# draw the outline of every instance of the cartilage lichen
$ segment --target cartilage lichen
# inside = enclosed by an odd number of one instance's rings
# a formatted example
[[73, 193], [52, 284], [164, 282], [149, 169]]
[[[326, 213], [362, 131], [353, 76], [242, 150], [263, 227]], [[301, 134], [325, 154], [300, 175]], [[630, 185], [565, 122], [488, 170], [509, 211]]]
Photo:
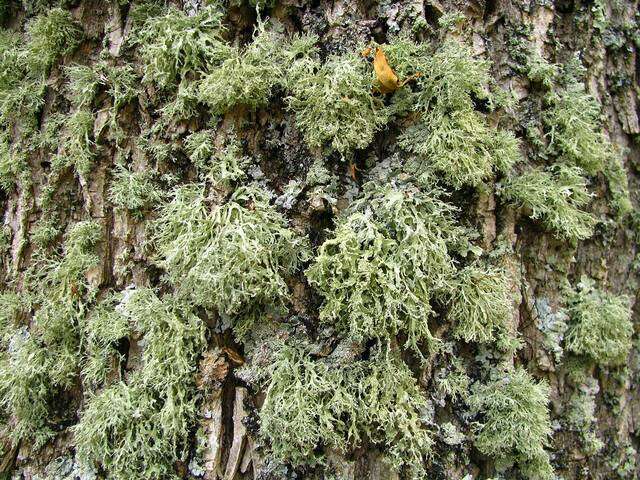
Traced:
[[371, 183], [364, 186], [364, 195], [350, 206], [339, 219], [334, 235], [321, 246], [313, 264], [306, 272], [308, 280], [324, 298], [320, 311], [320, 319], [335, 326], [341, 331], [360, 340], [375, 338], [390, 338], [402, 331], [408, 335], [407, 344], [417, 350], [419, 341], [435, 342], [427, 324], [432, 314], [431, 300], [450, 290], [453, 284], [454, 264], [448, 250], [448, 244], [457, 241], [462, 232], [453, 221], [454, 208], [442, 201], [438, 192], [421, 192], [414, 187], [397, 188], [390, 185], [381, 186]]
[[623, 362], [631, 348], [631, 338], [633, 334], [633, 325], [631, 321], [631, 310], [629, 297], [610, 294], [596, 288], [593, 281], [584, 277], [570, 298], [568, 311], [571, 319], [565, 338], [566, 348], [575, 353], [588, 356], [598, 363], [605, 365], [615, 365]]
[[284, 309], [289, 294], [285, 278], [294, 274], [308, 254], [308, 246], [303, 237], [288, 227], [286, 219], [270, 205], [268, 192], [256, 186], [240, 187], [226, 203], [209, 207], [204, 185], [187, 185], [176, 190], [172, 200], [162, 207], [159, 218], [154, 224], [153, 239], [158, 248], [160, 266], [166, 269], [170, 280], [179, 293], [197, 305], [214, 310], [231, 320], [237, 335], [241, 337], [265, 309]]
[[426, 401], [408, 367], [390, 352], [379, 351], [368, 361], [358, 361], [345, 365], [332, 365], [326, 362], [311, 359], [305, 349], [294, 346], [283, 346], [274, 361], [265, 401], [261, 411], [261, 432], [270, 443], [274, 456], [296, 464], [308, 464], [318, 461], [316, 452], [319, 447], [333, 448], [345, 453], [361, 445], [366, 439], [383, 448], [386, 459], [395, 470], [407, 470], [414, 479], [426, 476], [425, 461], [430, 458], [433, 441], [422, 417]]
[[458, 338], [462, 338], [467, 342], [472, 341], [484, 343], [494, 340], [496, 331], [504, 331], [508, 325], [514, 313], [513, 301], [510, 281], [505, 272], [495, 268], [488, 268], [472, 265], [461, 270], [457, 277], [457, 285], [452, 296], [449, 316], [456, 324], [454, 335]]
[[146, 289], [135, 289], [125, 293], [114, 314], [123, 316], [134, 331], [144, 339], [141, 367], [130, 375], [127, 382], [116, 383], [89, 398], [78, 424], [73, 428], [79, 457], [84, 461], [99, 465], [106, 470], [111, 478], [122, 480], [133, 478], [149, 479], [172, 477], [175, 461], [185, 458], [189, 433], [196, 418], [195, 371], [204, 343], [204, 327], [202, 321], [184, 304], [170, 297], [158, 298], [153, 291]]
[[544, 450], [548, 444], [552, 429], [547, 405], [549, 401], [548, 386], [543, 382], [536, 382], [526, 370], [521, 367], [503, 373], [499, 372], [486, 385], [478, 382], [472, 386], [472, 395], [467, 399], [473, 412], [482, 416], [476, 426], [474, 444], [481, 452], [494, 458], [501, 464], [506, 467], [515, 462], [526, 478], [537, 479], [553, 479], [553, 469], [550, 464], [548, 453]]
[[586, 188], [587, 182], [580, 168], [563, 165], [543, 169], [533, 169], [516, 176], [509, 177], [502, 183], [499, 193], [506, 200], [530, 210], [530, 216], [534, 219], [540, 219], [561, 238], [580, 240], [587, 238], [592, 235], [596, 220], [592, 215], [580, 209], [589, 202], [590, 196]]

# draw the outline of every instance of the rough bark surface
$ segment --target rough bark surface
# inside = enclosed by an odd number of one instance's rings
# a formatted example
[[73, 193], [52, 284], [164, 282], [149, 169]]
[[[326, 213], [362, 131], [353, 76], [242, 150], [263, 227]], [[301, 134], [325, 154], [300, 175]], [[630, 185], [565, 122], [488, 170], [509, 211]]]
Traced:
[[[549, 162], [537, 154], [528, 129], [532, 125], [546, 143], [539, 119], [546, 91], [526, 71], [521, 54], [564, 66], [577, 57], [586, 70], [578, 76], [601, 107], [605, 135], [620, 151], [634, 208], [620, 215], [611, 204], [612, 184], [603, 171], [590, 176], [588, 211], [598, 220], [591, 237], [580, 240], [560, 239], [528, 208], [509, 202], [497, 192], [508, 173], [492, 174], [483, 185], [454, 187], [442, 182], [460, 223], [476, 232], [470, 243], [493, 258], [507, 275], [514, 307], [505, 331], [523, 344], [510, 353], [455, 336], [446, 300], [434, 299], [429, 331], [447, 342], [442, 351], [420, 342], [420, 353], [404, 347], [407, 331], [394, 336], [388, 346], [409, 369], [426, 401], [419, 414], [434, 443], [424, 465], [429, 479], [544, 478], [523, 470], [521, 458], [505, 463], [477, 447], [478, 423], [486, 419], [466, 401], [472, 389], [457, 396], [441, 393], [439, 379], [459, 361], [471, 385], [488, 383], [487, 365], [526, 369], [534, 379], [548, 382], [551, 435], [545, 448], [557, 479], [640, 478], [640, 359], [637, 310], [640, 220], [636, 215], [640, 175], [637, 51], [639, 45], [638, 2], [617, 0], [447, 1], [286, 0], [269, 2], [225, 2], [224, 41], [237, 46], [248, 44], [258, 23], [287, 37], [302, 33], [316, 33], [320, 58], [360, 51], [372, 42], [390, 45], [400, 32], [436, 49], [443, 41], [442, 29], [450, 28], [449, 37], [472, 47], [474, 56], [491, 61], [490, 74], [497, 85], [517, 98], [513, 106], [495, 111], [475, 97], [475, 107], [490, 123], [515, 132], [523, 157], [512, 172]], [[54, 151], [42, 146], [24, 149], [27, 174], [19, 174], [13, 188], [2, 188], [3, 236], [2, 279], [5, 291], [27, 296], [29, 271], [43, 251], [60, 256], [69, 243], [65, 232], [80, 221], [92, 220], [100, 224], [100, 238], [95, 244], [99, 261], [85, 272], [78, 288], [93, 292], [75, 317], [80, 336], [74, 351], [83, 359], [89, 344], [83, 319], [112, 293], [151, 287], [161, 299], [174, 291], [149, 233], [174, 187], [199, 180], [184, 143], [190, 134], [211, 127], [215, 148], [224, 145], [233, 129], [246, 163], [247, 180], [206, 191], [207, 205], [224, 204], [239, 184], [257, 182], [274, 195], [268, 202], [297, 234], [309, 240], [311, 255], [292, 273], [285, 274], [288, 313], [263, 310], [244, 337], [233, 336], [230, 317], [209, 306], [196, 305], [191, 313], [202, 322], [201, 344], [198, 335], [161, 326], [170, 336], [191, 335], [198, 355], [190, 359], [194, 408], [172, 472], [160, 472], [144, 478], [271, 479], [403, 479], [413, 474], [405, 466], [396, 469], [384, 459], [395, 440], [377, 441], [366, 436], [345, 450], [319, 441], [314, 451], [323, 461], [306, 465], [273, 456], [269, 439], [261, 435], [261, 410], [269, 393], [276, 343], [304, 337], [314, 361], [340, 365], [374, 358], [374, 340], [349, 339], [318, 319], [324, 299], [304, 276], [319, 247], [334, 235], [335, 223], [362, 194], [366, 181], [384, 182], [385, 165], [392, 169], [397, 140], [412, 117], [392, 118], [376, 129], [371, 142], [344, 155], [308, 145], [285, 98], [288, 89], [276, 86], [265, 105], [234, 105], [218, 116], [197, 100], [189, 117], [166, 120], [161, 133], [145, 137], [163, 115], [159, 110], [178, 95], [144, 79], [145, 67], [137, 51], [144, 46], [126, 42], [139, 26], [131, 15], [137, 2], [82, 0], [61, 3], [84, 33], [76, 48], [58, 57], [46, 73], [43, 102], [37, 109], [35, 132], [41, 132], [57, 113], [70, 114], [74, 109], [65, 68], [75, 65], [132, 65], [136, 94], [116, 106], [107, 82], [98, 86], [90, 107], [93, 121], [90, 134], [94, 156], [90, 170], [81, 174], [72, 165], [57, 171], [53, 180]], [[120, 478], [99, 462], [86, 466], [77, 455], [76, 428], [93, 396], [131, 378], [145, 366], [151, 328], [144, 327], [112, 340], [113, 364], [102, 386], [87, 386], [83, 360], [47, 400], [49, 437], [37, 447], [32, 437], [10, 438], [20, 418], [7, 399], [3, 404], [4, 437], [0, 472], [10, 479]], [[562, 328], [551, 341], [548, 326], [556, 320], [571, 324], [569, 293], [586, 277], [610, 296], [630, 298], [634, 331], [632, 346], [621, 363], [607, 365], [573, 352], [564, 344]], [[111, 189], [120, 164], [132, 172], [149, 172], [163, 195], [131, 210], [117, 206]], [[5, 2], [3, 28], [20, 32], [37, 15], [44, 15], [53, 5], [23, 0]], [[36, 332], [41, 326], [33, 319], [41, 304], [28, 300], [13, 324], [23, 332]], [[334, 187], [308, 185], [307, 173], [318, 158], [328, 170]], [[35, 231], [49, 218], [56, 232], [47, 248], [36, 246]], [[168, 2], [191, 16], [202, 10], [204, 1]], [[10, 144], [18, 144], [24, 127], [18, 123], [2, 126]], [[18, 381], [4, 372], [3, 395]], [[3, 339], [3, 355], [10, 358], [14, 343]], [[446, 27], [441, 22], [458, 12], [465, 15]], [[163, 143], [164, 151], [141, 147], [141, 138], [149, 145]], [[260, 211], [260, 200], [253, 199], [245, 210]], [[459, 268], [477, 253], [469, 252], [470, 257], [455, 257]], [[392, 100], [377, 93], [371, 94], [388, 105]], [[62, 139], [64, 126], [53, 132]], [[149, 318], [162, 317], [154, 309]], [[144, 441], [144, 431], [134, 432]]]

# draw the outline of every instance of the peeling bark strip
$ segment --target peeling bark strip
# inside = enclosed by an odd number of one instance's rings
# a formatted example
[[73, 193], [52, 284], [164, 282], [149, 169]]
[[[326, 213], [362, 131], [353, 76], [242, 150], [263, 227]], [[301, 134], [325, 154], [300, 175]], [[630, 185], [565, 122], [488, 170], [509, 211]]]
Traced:
[[205, 420], [203, 421], [207, 443], [206, 452], [204, 456], [205, 480], [216, 480], [221, 477], [222, 440], [224, 431], [223, 414], [223, 407], [221, 391], [212, 394], [206, 405], [205, 412]]
[[233, 480], [240, 466], [246, 440], [246, 429], [243, 422], [246, 416], [244, 404], [247, 397], [247, 389], [242, 387], [235, 388], [235, 395], [233, 415], [233, 438], [228, 457], [227, 465], [225, 471], [225, 480]]
[[212, 0], [0, 0], [0, 385], [0, 478], [71, 480], [343, 480], [640, 479], [640, 333], [637, 303], [640, 274], [638, 67], [638, 0], [552, 0], [525, 2], [454, 0]]

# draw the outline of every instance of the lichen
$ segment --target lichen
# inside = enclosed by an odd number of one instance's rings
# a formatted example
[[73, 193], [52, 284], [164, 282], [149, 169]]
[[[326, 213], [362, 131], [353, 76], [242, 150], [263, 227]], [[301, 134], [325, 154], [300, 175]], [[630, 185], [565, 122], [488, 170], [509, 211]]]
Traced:
[[629, 298], [623, 295], [613, 295], [597, 288], [594, 282], [587, 277], [583, 277], [568, 300], [569, 304], [568, 310], [571, 320], [565, 339], [566, 348], [574, 353], [588, 356], [598, 363], [605, 365], [616, 365], [624, 362], [631, 348], [631, 338], [633, 334], [633, 325], [631, 321], [631, 308]]
[[530, 218], [539, 219], [555, 233], [557, 237], [565, 239], [581, 240], [591, 236], [596, 222], [595, 218], [590, 214], [580, 209], [589, 202], [590, 196], [586, 188], [587, 182], [580, 168], [563, 165], [543, 169], [532, 169], [506, 179], [502, 183], [498, 193], [507, 201], [528, 209]]
[[144, 24], [136, 33], [135, 43], [140, 46], [139, 53], [145, 67], [145, 81], [154, 82], [163, 89], [177, 85], [181, 80], [208, 70], [230, 56], [230, 47], [222, 41], [221, 34], [223, 30], [222, 21], [222, 13], [218, 5], [212, 4], [200, 9], [196, 15], [190, 16], [175, 8], [170, 8], [163, 15], [149, 17]]
[[514, 313], [513, 300], [511, 292], [511, 284], [505, 272], [495, 268], [472, 265], [461, 270], [456, 277], [456, 287], [452, 296], [449, 317], [456, 325], [454, 332], [455, 338], [461, 338], [468, 342], [472, 341], [482, 343], [494, 341], [496, 331], [504, 332], [508, 326]]
[[297, 464], [312, 464], [318, 461], [317, 451], [320, 446], [346, 452], [361, 445], [366, 439], [384, 448], [385, 458], [395, 470], [408, 470], [412, 478], [422, 478], [426, 473], [424, 462], [431, 457], [432, 438], [422, 419], [422, 411], [427, 403], [409, 369], [390, 352], [379, 351], [368, 361], [359, 361], [346, 365], [335, 365], [311, 359], [307, 350], [298, 346], [284, 345], [279, 352], [273, 364], [265, 401], [260, 414], [262, 435], [269, 441], [274, 457]]
[[[118, 305], [116, 314], [125, 316], [134, 331], [144, 339], [141, 367], [131, 374], [126, 382], [115, 383], [88, 399], [78, 424], [73, 427], [79, 458], [90, 464], [98, 464], [108, 472], [110, 477], [119, 480], [134, 478], [151, 479], [172, 477], [176, 460], [185, 459], [190, 431], [196, 419], [195, 369], [204, 344], [204, 327], [202, 321], [185, 305], [170, 297], [158, 298], [153, 291], [146, 289], [135, 289], [127, 294]], [[115, 338], [112, 332], [108, 332], [111, 339]]]
[[417, 351], [419, 342], [426, 341], [433, 345], [436, 341], [428, 327], [428, 320], [433, 313], [430, 301], [451, 289], [455, 268], [447, 246], [458, 240], [461, 230], [453, 223], [454, 208], [441, 200], [439, 191], [423, 192], [411, 186], [405, 187], [370, 183], [364, 186], [364, 194], [343, 213], [339, 219], [333, 236], [320, 247], [313, 264], [306, 272], [309, 281], [323, 297], [324, 301], [320, 309], [320, 320], [359, 340], [378, 338], [388, 339], [402, 332], [407, 334], [407, 344]]
[[52, 8], [47, 13], [37, 17], [27, 25], [27, 35], [29, 39], [27, 50], [29, 67], [40, 72], [46, 72], [59, 57], [70, 53], [78, 47], [82, 38], [82, 29], [73, 20], [70, 12], [59, 8]]
[[310, 148], [315, 149], [329, 148], [344, 157], [350, 155], [355, 150], [367, 147], [373, 139], [375, 133], [383, 127], [389, 119], [390, 111], [379, 98], [375, 97], [372, 92], [368, 64], [356, 54], [350, 53], [339, 56], [333, 55], [323, 63], [311, 58], [305, 58], [295, 63], [291, 68], [294, 80], [290, 86], [291, 95], [287, 98], [288, 106], [295, 114], [295, 121]]
[[210, 108], [212, 114], [217, 115], [225, 113], [236, 105], [243, 105], [251, 109], [266, 105], [275, 87], [282, 83], [286, 70], [286, 60], [283, 54], [283, 43], [282, 38], [272, 31], [265, 30], [261, 24], [255, 34], [252, 42], [242, 50], [234, 49], [224, 61], [204, 77], [199, 86], [199, 99]]
[[533, 479], [553, 479], [553, 470], [549, 462], [549, 457], [545, 449], [548, 444], [552, 429], [547, 406], [549, 401], [548, 386], [543, 382], [536, 382], [526, 370], [521, 367], [517, 367], [510, 371], [498, 372], [485, 384], [476, 381], [472, 388], [472, 394], [468, 400], [472, 412], [481, 416], [475, 427], [474, 445], [484, 454], [492, 457], [501, 465], [505, 467], [515, 462], [524, 476]]
[[241, 337], [259, 316], [267, 310], [284, 310], [289, 293], [285, 278], [294, 274], [308, 255], [308, 246], [301, 236], [288, 227], [286, 219], [270, 205], [268, 192], [256, 186], [242, 187], [235, 191], [226, 203], [209, 208], [203, 184], [181, 186], [174, 192], [173, 199], [162, 207], [158, 220], [154, 223], [153, 240], [159, 250], [158, 264], [166, 270], [170, 281], [179, 293], [197, 305], [213, 310], [232, 321], [237, 336]]
[[185, 141], [185, 149], [190, 159], [197, 169], [201, 178], [210, 182], [215, 186], [229, 188], [239, 180], [245, 177], [245, 170], [251, 159], [243, 154], [238, 141], [234, 139], [229, 140], [223, 147], [217, 147], [214, 143], [214, 132], [210, 130], [201, 130], [188, 136]]
[[132, 171], [121, 165], [117, 165], [114, 174], [113, 180], [109, 188], [109, 198], [114, 205], [136, 213], [140, 213], [142, 209], [148, 208], [160, 202], [163, 198], [163, 193], [154, 181], [152, 174], [148, 171]]
[[600, 109], [598, 104], [593, 97], [586, 92], [583, 84], [575, 82], [570, 84], [564, 89], [549, 95], [546, 101], [552, 106], [543, 113], [543, 121], [548, 130], [549, 148], [566, 161], [582, 168], [591, 175], [603, 170], [606, 160], [610, 154], [610, 145], [606, 140], [599, 126]]
[[15, 444], [21, 440], [30, 440], [34, 442], [34, 448], [38, 448], [53, 436], [51, 408], [58, 395], [72, 386], [78, 373], [80, 341], [79, 328], [86, 304], [91, 295], [91, 287], [86, 281], [85, 275], [89, 269], [95, 266], [98, 260], [93, 250], [101, 236], [101, 228], [91, 221], [76, 223], [66, 234], [63, 256], [56, 258], [40, 257], [25, 274], [25, 294], [35, 311], [30, 329], [15, 326], [6, 332], [9, 338], [9, 346], [0, 359], [0, 391], [2, 395], [1, 408], [15, 416], [16, 423], [11, 432], [11, 439]]
[[[420, 120], [405, 130], [399, 137], [399, 145], [407, 151], [416, 154], [425, 165], [444, 175], [446, 181], [457, 188], [467, 185], [476, 186], [489, 178], [495, 169], [507, 172], [520, 158], [519, 143], [511, 132], [490, 127], [484, 115], [478, 112], [475, 107], [474, 98], [491, 99], [490, 92], [485, 88], [489, 83], [489, 63], [473, 57], [470, 49], [456, 41], [447, 41], [432, 55], [419, 47], [405, 48], [405, 55], [412, 50], [408, 57], [402, 60], [402, 54], [394, 63], [402, 67], [412, 63], [422, 75], [416, 80], [417, 92], [410, 98], [412, 109], [420, 112]], [[394, 53], [393, 45], [389, 52], [392, 59]]]

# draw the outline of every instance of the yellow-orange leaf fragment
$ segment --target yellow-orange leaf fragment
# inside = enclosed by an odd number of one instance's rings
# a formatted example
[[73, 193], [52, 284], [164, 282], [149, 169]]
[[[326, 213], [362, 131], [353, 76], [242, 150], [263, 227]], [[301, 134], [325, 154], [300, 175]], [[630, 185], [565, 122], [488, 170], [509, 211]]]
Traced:
[[381, 93], [390, 93], [396, 90], [399, 86], [399, 79], [389, 64], [385, 55], [382, 49], [379, 46], [376, 50], [374, 61], [373, 63], [376, 76], [380, 84], [380, 88], [379, 89]]

